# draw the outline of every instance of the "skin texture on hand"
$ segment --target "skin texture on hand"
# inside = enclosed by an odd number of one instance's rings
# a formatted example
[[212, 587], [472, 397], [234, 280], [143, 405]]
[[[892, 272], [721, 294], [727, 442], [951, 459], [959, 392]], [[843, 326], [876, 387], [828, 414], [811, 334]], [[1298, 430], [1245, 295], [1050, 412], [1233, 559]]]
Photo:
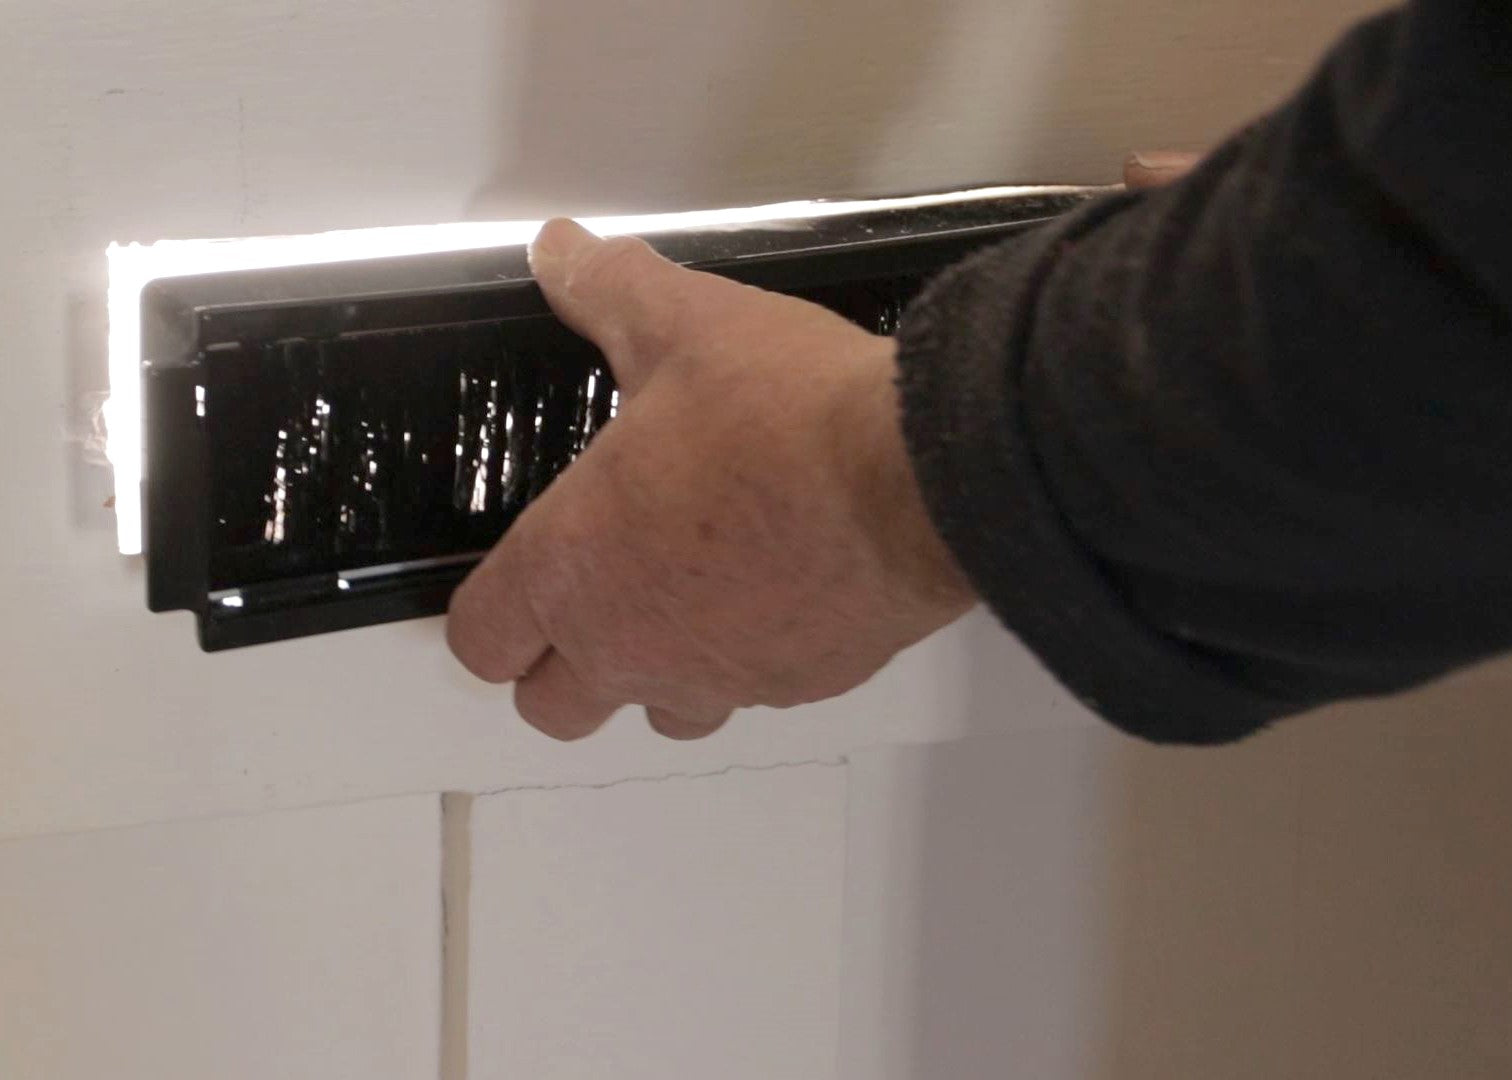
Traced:
[[516, 708], [529, 723], [559, 739], [593, 733], [622, 704], [644, 705], [653, 728], [673, 738], [694, 738], [716, 731], [734, 708], [752, 705], [790, 706], [839, 694], [866, 680], [898, 651], [962, 615], [976, 600], [928, 520], [900, 434], [894, 346], [818, 306], [674, 266], [637, 239], [601, 240], [568, 220], [549, 222], [531, 248], [532, 271], [559, 319], [602, 349], [622, 389], [619, 415], [517, 521], [453, 597], [447, 627], [449, 646], [469, 671], [491, 682], [515, 681]]

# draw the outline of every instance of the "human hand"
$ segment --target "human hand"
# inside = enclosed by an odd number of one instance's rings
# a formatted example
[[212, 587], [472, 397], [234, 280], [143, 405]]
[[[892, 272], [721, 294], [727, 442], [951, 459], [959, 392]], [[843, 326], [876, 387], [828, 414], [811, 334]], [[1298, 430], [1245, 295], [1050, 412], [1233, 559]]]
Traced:
[[1126, 187], [1137, 190], [1159, 187], [1178, 180], [1192, 170], [1202, 160], [1202, 155], [1197, 153], [1168, 151], [1132, 153], [1124, 163], [1123, 176]]
[[821, 307], [673, 265], [637, 239], [601, 240], [571, 221], [549, 222], [530, 249], [533, 272], [558, 318], [602, 349], [622, 389], [619, 413], [571, 467], [526, 510], [452, 598], [447, 630], [450, 648], [470, 671], [489, 682], [516, 681], [515, 706], [528, 723], [561, 740], [590, 735], [622, 704], [644, 704], [652, 727], [671, 738], [694, 738], [716, 731], [736, 706], [788, 706], [834, 696], [864, 681], [897, 652], [963, 614], [976, 599], [926, 517], [900, 431], [893, 341], [869, 334]]

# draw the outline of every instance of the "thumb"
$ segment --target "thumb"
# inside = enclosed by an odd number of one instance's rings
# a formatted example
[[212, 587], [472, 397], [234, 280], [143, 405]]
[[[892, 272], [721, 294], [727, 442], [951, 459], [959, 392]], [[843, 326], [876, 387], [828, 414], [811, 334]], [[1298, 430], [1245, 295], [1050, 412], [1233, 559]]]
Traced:
[[537, 282], [556, 316], [571, 329], [593, 343], [604, 353], [622, 390], [631, 395], [642, 386], [654, 367], [662, 344], [675, 337], [679, 312], [687, 306], [677, 302], [678, 295], [704, 277], [666, 260], [640, 239], [628, 236], [603, 239], [567, 218], [548, 221], [528, 249], [530, 265]]

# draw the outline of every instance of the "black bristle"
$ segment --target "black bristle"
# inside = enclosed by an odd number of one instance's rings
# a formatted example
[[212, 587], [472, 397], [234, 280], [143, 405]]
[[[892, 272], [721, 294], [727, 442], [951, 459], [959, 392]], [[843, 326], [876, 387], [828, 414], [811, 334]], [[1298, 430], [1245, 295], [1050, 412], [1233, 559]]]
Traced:
[[[614, 412], [617, 391], [606, 364], [510, 344], [507, 324], [501, 321], [267, 344], [257, 365], [237, 356], [210, 359], [206, 401], [216, 515], [212, 548], [212, 587], [231, 587], [295, 576], [430, 558], [484, 549], [582, 452]], [[905, 279], [814, 290], [801, 294], [876, 332], [889, 333], [918, 282]]]

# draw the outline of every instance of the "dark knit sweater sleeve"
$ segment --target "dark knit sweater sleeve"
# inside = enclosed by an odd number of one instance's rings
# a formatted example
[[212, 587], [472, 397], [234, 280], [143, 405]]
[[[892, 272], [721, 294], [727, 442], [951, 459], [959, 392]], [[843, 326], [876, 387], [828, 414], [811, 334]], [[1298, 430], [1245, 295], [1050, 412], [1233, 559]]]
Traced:
[[969, 260], [936, 280], [907, 312], [899, 337], [905, 435], [932, 518], [983, 599], [1073, 692], [1124, 730], [1160, 741], [1221, 742], [1325, 701], [1394, 691], [1512, 647], [1512, 82], [1512, 5], [1484, 0], [1425, 0], [1367, 23], [1345, 38], [1295, 100], [1225, 144], [1185, 181], [1153, 193], [1117, 195]]

